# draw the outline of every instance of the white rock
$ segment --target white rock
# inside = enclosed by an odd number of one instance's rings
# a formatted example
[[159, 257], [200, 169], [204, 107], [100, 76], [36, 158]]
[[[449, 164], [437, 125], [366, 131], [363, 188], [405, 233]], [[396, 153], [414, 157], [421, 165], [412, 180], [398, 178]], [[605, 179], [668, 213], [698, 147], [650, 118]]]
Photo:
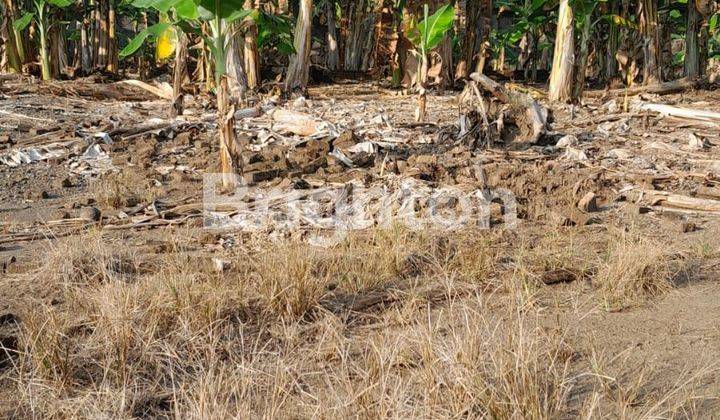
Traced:
[[605, 156], [609, 158], [620, 159], [627, 159], [631, 158], [631, 154], [628, 150], [619, 148], [620, 149], [613, 149], [607, 152]]
[[296, 109], [305, 108], [309, 107], [308, 106], [307, 101], [303, 96], [300, 96], [294, 101], [292, 107]]
[[561, 148], [566, 148], [571, 146], [575, 146], [579, 144], [579, 141], [577, 137], [573, 135], [567, 135], [563, 137], [556, 143], [556, 147]]
[[563, 155], [563, 159], [580, 161], [584, 161], [588, 160], [588, 158], [584, 151], [570, 147], [567, 147], [566, 150], [565, 154]]
[[693, 133], [689, 133], [689, 141], [687, 147], [688, 150], [702, 150], [706, 147], [706, 143], [705, 140], [700, 138]]
[[214, 265], [215, 270], [219, 273], [221, 273], [225, 271], [230, 268], [231, 264], [229, 261], [223, 260], [217, 258], [213, 258], [212, 260]]

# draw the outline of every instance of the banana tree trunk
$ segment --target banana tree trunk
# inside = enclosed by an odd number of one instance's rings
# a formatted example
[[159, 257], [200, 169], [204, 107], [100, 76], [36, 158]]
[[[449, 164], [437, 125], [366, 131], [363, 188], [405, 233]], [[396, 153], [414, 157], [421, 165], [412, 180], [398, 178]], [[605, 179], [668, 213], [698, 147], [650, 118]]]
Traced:
[[465, 18], [464, 33], [462, 39], [460, 60], [459, 59], [455, 73], [457, 78], [467, 78], [473, 65], [478, 49], [478, 45], [479, 31], [480, 27], [478, 23], [479, 15], [479, 0], [465, 0]]
[[657, 0], [642, 0], [639, 4], [640, 8], [640, 30], [643, 40], [644, 63], [643, 76], [643, 84], [649, 84], [661, 81], [660, 62], [660, 40], [658, 22]]
[[107, 63], [106, 70], [111, 73], [117, 73], [119, 61], [118, 54], [116, 31], [116, 7], [113, 0], [108, 0], [108, 11], [107, 30], [108, 34], [107, 41]]
[[38, 26], [40, 38], [40, 50], [39, 55], [40, 55], [42, 79], [46, 81], [52, 79], [48, 46], [47, 20], [45, 8], [38, 10]]
[[95, 7], [93, 12], [94, 28], [93, 50], [94, 66], [97, 69], [103, 70], [107, 67], [108, 61], [108, 39], [109, 35], [108, 30], [108, 0], [96, 0]]
[[428, 58], [426, 53], [420, 60], [420, 66], [418, 78], [419, 78], [418, 95], [418, 101], [415, 116], [416, 122], [424, 122], [426, 119], [427, 93], [428, 77]]
[[568, 102], [572, 100], [573, 86], [574, 48], [574, 16], [568, 0], [561, 0], [560, 4], [556, 38], [552, 70], [550, 79], [549, 96], [550, 101], [564, 102]]
[[241, 23], [237, 22], [233, 30], [234, 34], [230, 37], [229, 41], [226, 64], [226, 69], [229, 80], [228, 79], [230, 97], [241, 103], [245, 99], [245, 94], [249, 86], [248, 79], [244, 66], [245, 64], [242, 54], [245, 43], [245, 36], [239, 30]]
[[325, 4], [326, 8], [325, 12], [327, 20], [327, 49], [326, 64], [329, 70], [332, 71], [337, 70], [340, 61], [337, 37], [337, 27], [336, 20], [335, 1], [327, 0]]
[[230, 93], [227, 75], [222, 75], [218, 83], [217, 97], [218, 115], [218, 123], [220, 150], [220, 167], [222, 174], [223, 186], [226, 190], [236, 187], [236, 172], [240, 169], [238, 156], [239, 154], [236, 147], [235, 134], [235, 109], [230, 100]]
[[[26, 56], [25, 39], [24, 34], [14, 28], [13, 23], [19, 16], [18, 8], [13, 0], [4, 0], [5, 10], [8, 20], [7, 29], [10, 33], [7, 36], [15, 41], [15, 50], [20, 63], [20, 67], [30, 59]], [[31, 8], [31, 5], [27, 6]]]
[[479, 45], [477, 46], [478, 52], [478, 56], [475, 67], [475, 72], [483, 74], [489, 52], [489, 45], [490, 35], [493, 28], [493, 0], [481, 0], [480, 7], [480, 16], [479, 20], [480, 28], [480, 39], [477, 41]]
[[687, 25], [685, 43], [685, 59], [684, 66], [685, 76], [692, 77], [700, 75], [700, 59], [699, 38], [702, 19], [696, 7], [694, 0], [689, 0], [687, 3]]
[[89, 26], [89, 22], [87, 14], [88, 12], [88, 0], [83, 0], [82, 19], [80, 30], [80, 45], [81, 65], [82, 73], [86, 75], [92, 71], [92, 61], [91, 50], [88, 36]]
[[300, 7], [296, 24], [294, 41], [295, 53], [291, 56], [286, 79], [285, 86], [286, 91], [297, 89], [305, 90], [308, 83], [311, 46], [311, 29], [313, 8], [312, 4], [312, 0], [300, 0]]
[[440, 44], [438, 53], [441, 59], [441, 70], [440, 74], [441, 80], [441, 86], [446, 89], [451, 88], [454, 82], [453, 65], [453, 56], [452, 39], [449, 31], [445, 36], [441, 44]]
[[[619, 39], [619, 30], [616, 24], [611, 19], [608, 24], [608, 39], [605, 52], [605, 80], [609, 81], [610, 80], [617, 75], [617, 61], [615, 57], [617, 52]], [[619, 14], [619, 2], [616, 0], [612, 0], [610, 7], [611, 14]]]
[[[58, 24], [56, 24], [51, 26], [48, 34], [49, 40], [49, 62], [52, 78], [56, 79], [60, 77], [61, 70], [66, 64], [64, 45], [62, 38], [62, 31]], [[57, 15], [52, 19], [57, 22]]]
[[589, 44], [592, 31], [592, 13], [588, 13], [584, 16], [583, 23], [583, 29], [581, 37], [580, 54], [580, 59], [576, 68], [576, 79], [574, 88], [574, 98], [579, 99], [581, 98], [584, 90], [589, 54]]
[[[249, 16], [245, 21], [246, 30], [244, 35], [243, 52], [244, 67], [247, 84], [247, 88], [254, 89], [260, 85], [260, 66], [258, 46], [257, 42], [258, 32], [258, 28], [254, 20]], [[259, 8], [259, 1], [246, 0], [244, 4], [244, 9]]]
[[2, 21], [0, 24], [0, 37], [2, 37], [4, 48], [3, 52], [4, 54], [3, 61], [8, 72], [20, 73], [22, 70], [21, 60], [17, 50], [17, 44], [14, 31], [12, 25], [14, 19], [11, 14], [12, 10], [6, 5], [11, 0], [7, 0], [3, 7], [2, 13], [3, 11]]
[[175, 54], [175, 64], [173, 72], [173, 100], [170, 113], [171, 117], [176, 117], [182, 115], [184, 111], [184, 95], [182, 90], [182, 86], [186, 77], [187, 71], [188, 43], [188, 39], [183, 31], [178, 30], [177, 33], [178, 39]]

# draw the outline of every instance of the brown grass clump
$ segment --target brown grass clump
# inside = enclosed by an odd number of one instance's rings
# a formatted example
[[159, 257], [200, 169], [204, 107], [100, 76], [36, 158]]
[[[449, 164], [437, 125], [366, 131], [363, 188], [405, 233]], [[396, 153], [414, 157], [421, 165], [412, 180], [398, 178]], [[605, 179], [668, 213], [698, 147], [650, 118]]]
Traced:
[[136, 271], [138, 260], [132, 251], [120, 243], [111, 243], [104, 240], [100, 231], [91, 231], [82, 240], [74, 241], [64, 240], [51, 245], [48, 251], [43, 264], [39, 269], [38, 277], [55, 285], [66, 285], [81, 283], [94, 283], [126, 278]]
[[593, 278], [593, 282], [599, 289], [606, 310], [620, 310], [644, 297], [658, 296], [672, 290], [680, 274], [686, 271], [688, 267], [688, 262], [674, 254], [670, 245], [661, 241], [631, 234], [621, 234], [611, 242], [606, 257]]
[[254, 290], [260, 298], [259, 307], [279, 318], [297, 319], [302, 317], [315, 307], [326, 292], [330, 279], [328, 271], [319, 266], [319, 250], [296, 243], [280, 243], [243, 261], [239, 260], [235, 262], [241, 265], [248, 264], [251, 269], [248, 274], [253, 280]]
[[148, 204], [160, 196], [161, 192], [160, 188], [156, 187], [153, 179], [149, 179], [138, 171], [130, 170], [126, 170], [119, 172], [111, 172], [104, 175], [90, 185], [90, 191], [92, 195], [100, 205], [106, 208], [116, 208], [131, 207], [143, 203]]

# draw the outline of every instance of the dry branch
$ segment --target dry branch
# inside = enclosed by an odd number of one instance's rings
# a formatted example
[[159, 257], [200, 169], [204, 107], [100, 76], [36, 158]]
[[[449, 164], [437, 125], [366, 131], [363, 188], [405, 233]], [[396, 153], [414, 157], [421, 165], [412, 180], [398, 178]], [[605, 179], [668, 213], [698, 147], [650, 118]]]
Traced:
[[644, 104], [640, 105], [640, 109], [655, 112], [664, 115], [680, 118], [715, 123], [720, 123], [720, 113], [710, 111], [676, 107], [662, 104]]

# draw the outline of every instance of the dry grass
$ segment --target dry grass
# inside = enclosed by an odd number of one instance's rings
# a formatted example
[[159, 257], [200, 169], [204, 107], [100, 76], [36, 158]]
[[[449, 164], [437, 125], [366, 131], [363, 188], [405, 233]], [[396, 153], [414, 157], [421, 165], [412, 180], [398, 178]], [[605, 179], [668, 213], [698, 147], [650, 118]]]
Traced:
[[639, 301], [648, 296], [656, 296], [666, 293], [671, 290], [679, 280], [679, 276], [687, 271], [689, 264], [688, 260], [673, 252], [673, 247], [667, 242], [627, 233], [616, 234], [615, 240], [611, 241], [605, 260], [592, 280], [599, 288], [606, 310], [619, 310]]
[[[528, 286], [537, 267], [576, 266], [582, 262], [573, 240], [559, 235], [542, 240], [534, 246], [497, 247], [501, 238], [470, 235], [450, 239], [396, 229], [354, 236], [335, 248], [321, 249], [290, 241], [248, 243], [223, 257], [232, 262], [232, 269], [218, 274], [206, 257], [189, 255], [180, 247], [161, 257], [147, 256], [95, 234], [50, 249], [48, 264], [26, 279], [59, 289], [54, 302], [29, 298], [17, 304], [20, 321], [19, 354], [0, 379], [13, 396], [10, 414], [19, 417], [68, 418], [83, 417], [292, 418], [554, 418], [578, 414], [580, 410], [570, 397], [579, 395], [586, 413], [598, 413], [610, 403], [620, 412], [639, 403], [631, 390], [618, 394], [617, 387], [597, 380], [589, 391], [578, 390], [577, 357], [567, 331], [545, 325], [542, 305], [528, 304]], [[623, 241], [610, 250], [607, 266], [601, 266], [595, 281], [607, 286], [609, 295], [634, 296], [641, 291], [662, 291], [674, 269], [650, 270], [637, 256], [649, 248], [646, 242]], [[401, 297], [399, 302], [373, 309], [360, 317], [330, 304], [339, 296], [388, 291]], [[605, 367], [586, 374], [602, 378]], [[640, 392], [645, 384], [631, 388]], [[564, 256], [553, 252], [566, 249]]]
[[100, 205], [106, 208], [114, 208], [131, 207], [142, 203], [149, 204], [161, 194], [161, 190], [154, 185], [154, 181], [148, 178], [138, 171], [130, 170], [125, 170], [121, 172], [111, 172], [103, 176], [91, 184], [89, 190], [91, 194]]

